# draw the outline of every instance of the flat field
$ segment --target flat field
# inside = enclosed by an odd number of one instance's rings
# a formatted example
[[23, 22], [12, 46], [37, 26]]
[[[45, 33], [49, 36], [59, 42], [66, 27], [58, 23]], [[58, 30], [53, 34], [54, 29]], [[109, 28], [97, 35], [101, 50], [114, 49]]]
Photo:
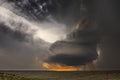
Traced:
[[68, 72], [63, 72], [47, 71], [0, 71], [0, 80], [120, 80], [120, 71], [84, 71]]

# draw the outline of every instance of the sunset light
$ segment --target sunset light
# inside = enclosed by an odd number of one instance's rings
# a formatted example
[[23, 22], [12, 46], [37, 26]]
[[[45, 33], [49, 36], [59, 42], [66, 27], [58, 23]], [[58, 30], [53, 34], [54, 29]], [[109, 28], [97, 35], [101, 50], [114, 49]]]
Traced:
[[79, 67], [81, 66], [75, 66], [77, 67], [73, 66], [69, 66], [57, 64], [55, 64], [43, 63], [43, 67], [51, 71], [79, 71], [83, 70], [83, 66]]

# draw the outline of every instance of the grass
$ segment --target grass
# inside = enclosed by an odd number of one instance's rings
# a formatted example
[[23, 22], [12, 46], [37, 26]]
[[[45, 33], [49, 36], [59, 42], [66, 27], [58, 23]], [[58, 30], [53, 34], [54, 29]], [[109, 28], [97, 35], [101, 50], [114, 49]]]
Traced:
[[120, 72], [118, 71], [90, 71], [92, 72], [88, 71], [90, 72], [84, 71], [86, 72], [82, 71], [84, 72], [59, 72], [43, 71], [28, 71], [24, 72], [23, 70], [23, 72], [19, 71], [14, 72], [10, 71], [12, 72], [1, 72], [0, 75], [0, 80], [120, 80]]

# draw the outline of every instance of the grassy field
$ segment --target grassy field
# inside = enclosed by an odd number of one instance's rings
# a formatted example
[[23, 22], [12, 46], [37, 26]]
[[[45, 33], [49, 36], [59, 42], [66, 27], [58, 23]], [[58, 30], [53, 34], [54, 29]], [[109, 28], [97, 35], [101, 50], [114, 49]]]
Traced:
[[61, 72], [45, 71], [3, 71], [1, 72], [0, 73], [0, 80], [120, 80], [120, 71], [85, 71], [79, 72], [81, 71], [77, 72]]

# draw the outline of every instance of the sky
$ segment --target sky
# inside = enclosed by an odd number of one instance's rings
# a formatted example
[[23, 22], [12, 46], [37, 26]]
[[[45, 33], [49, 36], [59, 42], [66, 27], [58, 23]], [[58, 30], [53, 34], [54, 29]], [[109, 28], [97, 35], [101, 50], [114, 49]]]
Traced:
[[14, 0], [0, 0], [0, 69], [27, 69], [44, 70], [48, 69], [55, 70], [64, 68], [63, 70], [69, 68], [69, 70], [120, 70], [120, 62], [119, 64], [120, 56], [120, 41], [119, 37], [120, 31], [119, 24], [120, 26], [119, 19], [120, 15], [119, 14], [119, 5], [117, 0], [111, 1], [113, 0], [60, 0], [62, 1], [56, 0], [23, 0], [25, 1], [19, 0], [20, 1]]

